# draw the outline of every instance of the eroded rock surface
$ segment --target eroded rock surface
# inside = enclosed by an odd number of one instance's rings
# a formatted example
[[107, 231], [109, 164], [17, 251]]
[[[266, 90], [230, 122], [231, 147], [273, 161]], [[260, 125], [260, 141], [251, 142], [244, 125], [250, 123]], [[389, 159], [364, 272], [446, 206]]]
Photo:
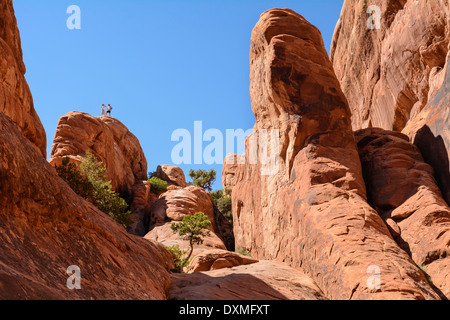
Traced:
[[107, 178], [112, 181], [113, 189], [123, 197], [129, 200], [132, 195], [132, 189], [136, 182], [147, 179], [147, 161], [138, 139], [118, 120], [108, 116], [104, 116], [96, 118], [88, 114], [74, 111], [60, 118], [56, 129], [54, 141], [52, 146], [50, 164], [59, 166], [65, 157], [69, 157], [72, 162], [79, 163], [88, 151], [97, 157], [99, 161], [102, 161], [106, 168]]
[[[145, 239], [156, 241], [162, 244], [166, 247], [169, 247], [177, 245], [183, 250], [189, 250], [189, 242], [181, 237], [177, 234], [173, 232], [171, 228], [172, 224], [177, 222], [167, 222], [165, 223], [157, 224], [152, 226], [150, 231], [145, 235]], [[204, 250], [209, 250], [212, 248], [227, 250], [223, 242], [214, 232], [210, 232], [208, 236], [204, 237], [204, 242], [202, 245], [198, 245], [194, 246], [194, 256]]]
[[416, 264], [423, 267], [431, 278], [433, 283], [445, 296], [450, 297], [450, 209], [444, 200], [434, 178], [432, 167], [425, 163], [417, 147], [410, 143], [408, 137], [400, 133], [378, 129], [365, 129], [356, 133], [368, 194], [369, 202], [378, 212], [388, 225], [394, 238], [405, 251], [409, 253]]
[[39, 151], [46, 159], [46, 147], [47, 143], [45, 130], [35, 110], [31, 93], [25, 78], [26, 69], [23, 60], [20, 35], [18, 28], [13, 6], [12, 0], [5, 0], [0, 2], [0, 105], [0, 112], [11, 118], [20, 130], [25, 136]]
[[435, 177], [446, 201], [450, 206], [450, 109], [450, 69], [449, 65], [450, 57], [450, 52], [447, 56], [447, 62], [445, 67], [441, 72], [442, 81], [436, 85], [438, 88], [436, 92], [430, 99], [426, 107], [413, 119], [408, 124], [403, 131], [420, 150], [426, 162], [430, 164], [435, 170]]
[[[0, 243], [0, 299], [165, 299], [170, 283], [169, 270], [174, 265], [171, 256], [162, 245], [130, 235], [108, 216], [74, 193], [66, 183], [57, 176], [54, 169], [22, 134], [10, 119], [0, 112]], [[69, 290], [66, 285], [69, 276], [66, 271], [73, 264], [81, 269], [82, 282], [82, 290]]]
[[[331, 58], [343, 91], [348, 99], [353, 116], [353, 126], [355, 130], [373, 126], [391, 130], [401, 131], [410, 119], [414, 118], [427, 104], [431, 97], [439, 87], [438, 83], [445, 65], [450, 41], [450, 9], [447, 1], [433, 0], [416, 1], [412, 0], [375, 0], [370, 2], [358, 0], [346, 0], [334, 34], [331, 52]], [[369, 29], [368, 22], [372, 22], [373, 11], [368, 9], [370, 5], [378, 6], [381, 11], [380, 29]]]
[[[388, 130], [403, 131], [420, 149], [426, 162], [433, 166], [438, 183], [448, 204], [450, 204], [450, 107], [450, 79], [449, 75], [450, 41], [450, 7], [448, 1], [432, 0], [417, 1], [411, 0], [377, 0], [368, 2], [359, 0], [346, 0], [334, 34], [331, 50], [331, 59], [342, 89], [348, 100], [352, 113], [352, 123], [355, 130], [371, 127], [378, 127]], [[373, 25], [374, 12], [368, 8], [372, 5], [380, 7], [380, 29], [369, 29], [368, 24]]]
[[230, 191], [233, 189], [235, 182], [234, 184], [234, 179], [238, 165], [240, 157], [239, 155], [235, 154], [229, 154], [225, 157], [222, 172], [222, 186], [224, 191]]
[[179, 187], [184, 187], [188, 186], [188, 185], [185, 180], [185, 176], [183, 170], [180, 168], [176, 166], [172, 165], [161, 165], [157, 167], [157, 171], [155, 172], [155, 176], [160, 179], [166, 181], [170, 185], [178, 186]]
[[157, 195], [151, 192], [151, 186], [150, 182], [146, 181], [138, 181], [133, 187], [132, 191], [133, 197], [132, 203], [130, 207], [131, 215], [133, 222], [128, 228], [128, 232], [141, 237], [145, 236], [149, 230], [150, 220], [151, 214], [151, 210], [158, 198]]
[[287, 266], [281, 263], [273, 261], [260, 261], [258, 263], [206, 272], [199, 272], [191, 274], [172, 274], [172, 282], [170, 292], [170, 299], [175, 300], [325, 300], [324, 296], [313, 280], [300, 271]]
[[160, 196], [152, 208], [151, 213], [151, 225], [152, 225], [169, 221], [182, 221], [185, 215], [193, 215], [198, 212], [203, 212], [209, 219], [212, 223], [212, 227], [215, 228], [214, 217], [214, 212], [211, 195], [202, 188], [193, 186], [189, 186], [185, 188], [172, 188]]
[[[328, 299], [439, 299], [422, 273], [407, 254], [394, 241], [381, 217], [366, 201], [366, 192], [358, 152], [351, 125], [350, 109], [334, 73], [319, 31], [302, 17], [291, 10], [283, 9], [273, 9], [264, 13], [253, 31], [250, 57], [251, 65], [251, 92], [252, 106], [256, 119], [254, 136], [263, 136], [263, 129], [279, 130], [279, 135], [268, 139], [267, 144], [274, 153], [271, 166], [272, 175], [262, 171], [266, 164], [250, 165], [249, 145], [252, 137], [246, 140], [246, 165], [238, 165], [233, 192], [233, 209], [236, 245], [250, 251], [253, 257], [260, 259], [273, 259], [282, 260], [295, 267], [302, 268], [317, 284]], [[377, 266], [382, 274], [381, 286], [377, 288], [368, 285], [368, 271], [373, 266]]]
[[228, 268], [256, 263], [259, 261], [250, 257], [239, 254], [239, 253], [215, 249], [216, 250], [209, 250], [203, 251], [197, 254], [192, 260], [188, 268], [187, 272], [199, 272], [219, 270], [219, 269]]

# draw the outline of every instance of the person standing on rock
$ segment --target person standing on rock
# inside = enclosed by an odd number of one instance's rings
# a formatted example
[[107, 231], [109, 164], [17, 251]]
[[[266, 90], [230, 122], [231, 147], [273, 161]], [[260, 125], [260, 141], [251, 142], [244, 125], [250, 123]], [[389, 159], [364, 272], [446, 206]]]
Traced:
[[113, 108], [109, 103], [108, 106], [106, 114], [110, 116], [111, 116], [111, 112]]
[[101, 108], [102, 112], [101, 114], [103, 117], [106, 113], [105, 112], [106, 107], [105, 104], [102, 104]]

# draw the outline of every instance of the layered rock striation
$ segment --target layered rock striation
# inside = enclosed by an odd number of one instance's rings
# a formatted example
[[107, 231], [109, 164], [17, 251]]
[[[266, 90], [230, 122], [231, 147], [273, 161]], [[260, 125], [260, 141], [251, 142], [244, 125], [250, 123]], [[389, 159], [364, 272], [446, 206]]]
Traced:
[[[319, 31], [301, 16], [288, 9], [273, 9], [264, 13], [252, 33], [250, 58], [251, 68], [251, 100], [256, 119], [254, 137], [262, 136], [265, 130], [276, 132], [267, 143], [274, 160], [268, 175], [264, 163], [251, 164], [251, 142], [259, 139], [248, 138], [246, 144], [245, 165], [239, 165], [234, 180], [233, 201], [234, 231], [237, 245], [248, 250], [258, 259], [277, 259], [303, 269], [317, 284], [328, 299], [438, 299], [439, 297], [407, 253], [397, 245], [379, 214], [367, 203], [366, 192], [359, 155], [352, 128], [350, 109], [329, 60]], [[381, 275], [379, 286], [369, 285], [372, 270], [378, 270]], [[261, 139], [257, 149], [261, 149]]]
[[[0, 299], [166, 299], [170, 283], [169, 270], [173, 264], [171, 256], [162, 245], [130, 235], [108, 216], [74, 193], [64, 181], [57, 176], [53, 168], [23, 135], [9, 118], [0, 113], [0, 205], [0, 288]], [[67, 286], [69, 275], [66, 270], [71, 266], [77, 266], [81, 272], [81, 290], [70, 290]]]
[[46, 158], [46, 134], [43, 126], [34, 108], [31, 92], [25, 78], [26, 69], [23, 60], [23, 55], [21, 45], [21, 41], [13, 6], [12, 0], [5, 0], [0, 2], [0, 102], [0, 112], [9, 117], [30, 142], [36, 147], [44, 158]]
[[[420, 149], [426, 162], [433, 166], [436, 178], [446, 200], [450, 205], [450, 135], [449, 80], [448, 72], [450, 41], [450, 9], [448, 1], [432, 0], [417, 1], [411, 0], [375, 0], [370, 2], [358, 0], [346, 0], [336, 27], [331, 48], [331, 58], [337, 77], [348, 100], [352, 115], [352, 125], [355, 130], [377, 127], [387, 130], [403, 131]], [[379, 14], [379, 26], [375, 23]]]

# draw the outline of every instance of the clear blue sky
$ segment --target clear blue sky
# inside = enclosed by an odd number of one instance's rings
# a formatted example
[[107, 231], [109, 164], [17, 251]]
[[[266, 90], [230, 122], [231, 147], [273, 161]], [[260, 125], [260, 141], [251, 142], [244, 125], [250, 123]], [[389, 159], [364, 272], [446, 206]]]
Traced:
[[[289, 1], [261, 0], [194, 1], [108, 0], [13, 0], [21, 36], [27, 73], [26, 77], [34, 99], [35, 108], [46, 130], [49, 155], [58, 119], [69, 111], [82, 111], [96, 116], [100, 115], [100, 105], [109, 103], [114, 107], [113, 116], [122, 121], [139, 139], [149, 163], [149, 171], [154, 171], [159, 164], [171, 164], [171, 150], [178, 143], [170, 141], [174, 129], [183, 128], [193, 131], [194, 121], [203, 121], [203, 129], [216, 128], [222, 131], [241, 128], [245, 130], [252, 128], [255, 121], [251, 110], [249, 92], [249, 52], [251, 31], [259, 19], [260, 14], [271, 8], [290, 8], [302, 15], [321, 30], [328, 51], [332, 36], [344, 0]], [[70, 5], [78, 5], [81, 10], [81, 30], [69, 30], [65, 24], [70, 15], [65, 12]], [[215, 189], [221, 189], [221, 165], [180, 165], [187, 175], [190, 168], [215, 169], [218, 173]]]

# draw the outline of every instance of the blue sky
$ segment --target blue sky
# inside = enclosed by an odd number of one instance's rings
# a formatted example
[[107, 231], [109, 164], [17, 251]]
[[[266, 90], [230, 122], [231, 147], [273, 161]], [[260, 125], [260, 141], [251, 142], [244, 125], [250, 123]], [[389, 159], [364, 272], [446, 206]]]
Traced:
[[[114, 107], [113, 116], [122, 121], [139, 139], [149, 164], [149, 171], [154, 171], [159, 164], [172, 164], [171, 153], [177, 142], [171, 142], [172, 131], [183, 128], [193, 132], [194, 121], [203, 121], [203, 131], [212, 128], [219, 129], [225, 134], [226, 129], [251, 129], [255, 121], [251, 109], [249, 93], [249, 55], [251, 31], [259, 19], [260, 14], [271, 8], [290, 8], [302, 15], [321, 30], [328, 52], [335, 26], [344, 0], [287, 1], [263, 0], [192, 1], [110, 0], [13, 0], [21, 36], [24, 59], [27, 69], [26, 77], [34, 99], [35, 108], [46, 130], [49, 154], [59, 117], [73, 110], [86, 112], [96, 116], [100, 115], [100, 105], [109, 103]], [[66, 11], [71, 4], [81, 8], [81, 30], [69, 30], [65, 24], [70, 15]], [[190, 168], [215, 169], [218, 173], [215, 189], [221, 189], [221, 165], [180, 165], [187, 175]]]

